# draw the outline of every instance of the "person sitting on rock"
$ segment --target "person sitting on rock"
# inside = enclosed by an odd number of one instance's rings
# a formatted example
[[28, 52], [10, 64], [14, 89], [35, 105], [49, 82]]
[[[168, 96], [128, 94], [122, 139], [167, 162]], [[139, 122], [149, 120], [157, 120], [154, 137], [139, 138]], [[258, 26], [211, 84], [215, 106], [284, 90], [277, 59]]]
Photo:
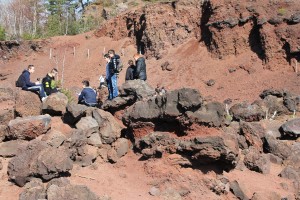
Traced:
[[129, 60], [128, 63], [128, 67], [126, 71], [125, 80], [126, 81], [130, 80], [134, 80], [135, 68], [136, 68], [132, 60]]
[[95, 107], [97, 104], [97, 94], [95, 90], [90, 87], [89, 81], [85, 80], [83, 82], [82, 80], [83, 87], [82, 85], [83, 89], [79, 95], [78, 100], [78, 104], [82, 104], [88, 106]]
[[54, 68], [42, 79], [42, 83], [45, 91], [48, 96], [52, 94], [53, 93], [59, 92], [58, 91], [58, 90], [56, 86], [55, 77], [58, 73], [58, 70], [55, 68]]
[[43, 101], [47, 98], [46, 93], [45, 93], [43, 85], [38, 81], [34, 83], [30, 81], [30, 74], [34, 73], [35, 69], [34, 65], [28, 65], [28, 66], [27, 70], [24, 70], [17, 80], [16, 85], [17, 87], [21, 87], [22, 89], [23, 90], [37, 92], [39, 92], [40, 99]]

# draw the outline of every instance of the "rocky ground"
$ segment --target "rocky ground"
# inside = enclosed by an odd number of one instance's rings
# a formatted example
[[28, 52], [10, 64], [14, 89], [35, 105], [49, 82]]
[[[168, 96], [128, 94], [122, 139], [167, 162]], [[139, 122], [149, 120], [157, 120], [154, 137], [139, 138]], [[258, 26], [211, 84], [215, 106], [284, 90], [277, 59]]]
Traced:
[[[203, 1], [190, 0], [152, 4], [133, 10], [129, 10], [110, 20], [96, 31], [81, 35], [57, 37], [39, 41], [12, 41], [0, 43], [0, 195], [0, 199], [206, 199], [299, 199], [300, 170], [299, 119], [300, 91], [297, 64], [299, 60], [299, 1], [293, 1]], [[99, 83], [98, 78], [105, 70], [105, 62], [101, 54], [111, 48], [117, 50], [125, 64], [137, 50], [146, 56], [148, 78], [147, 83], [139, 81], [124, 82], [125, 70], [120, 73], [119, 85], [120, 97], [110, 102], [105, 102], [98, 108], [88, 108], [72, 102], [63, 94], [51, 95], [43, 104], [35, 94], [18, 90], [14, 85], [14, 81], [29, 63], [37, 66], [32, 79], [42, 77], [54, 66], [58, 68], [63, 87], [74, 93], [79, 91], [81, 80], [87, 78], [96, 88]], [[158, 83], [169, 91], [164, 95], [156, 95], [154, 89]]]

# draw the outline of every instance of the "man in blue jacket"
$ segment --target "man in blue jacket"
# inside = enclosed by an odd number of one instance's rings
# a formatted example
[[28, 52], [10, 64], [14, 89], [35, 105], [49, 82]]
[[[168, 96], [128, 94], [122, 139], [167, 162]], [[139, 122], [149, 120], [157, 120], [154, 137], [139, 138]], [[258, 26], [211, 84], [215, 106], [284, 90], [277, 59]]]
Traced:
[[111, 100], [118, 96], [117, 78], [117, 73], [115, 73], [114, 68], [114, 62], [110, 54], [105, 54], [104, 57], [107, 63], [106, 66], [106, 79], [108, 87], [109, 97], [108, 95], [108, 100]]
[[35, 69], [36, 68], [32, 65], [29, 65], [27, 69], [28, 70], [24, 70], [17, 80], [16, 85], [17, 87], [21, 87], [23, 89], [21, 90], [32, 91], [37, 91], [39, 92], [39, 96], [43, 102], [46, 97], [46, 93], [45, 95], [44, 89], [41, 83], [38, 81], [34, 83], [30, 81], [30, 74], [34, 73]]
[[82, 80], [83, 88], [83, 89], [79, 95], [78, 100], [78, 104], [82, 104], [93, 107], [97, 105], [97, 94], [95, 90], [90, 87], [89, 82], [90, 81], [85, 80], [83, 82]]

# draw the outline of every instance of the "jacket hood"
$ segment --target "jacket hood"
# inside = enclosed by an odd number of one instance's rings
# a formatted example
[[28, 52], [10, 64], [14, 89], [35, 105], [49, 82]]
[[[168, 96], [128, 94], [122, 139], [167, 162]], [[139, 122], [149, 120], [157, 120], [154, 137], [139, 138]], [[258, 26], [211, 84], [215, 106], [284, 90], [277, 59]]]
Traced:
[[25, 69], [25, 71], [24, 69], [22, 73], [28, 72], [29, 74], [29, 71]]
[[113, 58], [118, 59], [120, 59], [120, 56], [116, 54], [115, 54]]
[[145, 58], [143, 57], [141, 57], [137, 59], [137, 61], [142, 60], [140, 61], [145, 61]]

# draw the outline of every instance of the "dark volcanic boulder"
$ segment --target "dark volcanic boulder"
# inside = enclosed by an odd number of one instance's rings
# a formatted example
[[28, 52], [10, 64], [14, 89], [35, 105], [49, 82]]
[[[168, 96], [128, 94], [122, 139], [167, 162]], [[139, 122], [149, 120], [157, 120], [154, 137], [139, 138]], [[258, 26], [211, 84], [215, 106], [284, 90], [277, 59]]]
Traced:
[[66, 112], [66, 108], [68, 103], [68, 98], [65, 94], [58, 92], [56, 93], [54, 93], [47, 97], [45, 101], [42, 104], [42, 109], [44, 113], [47, 113], [53, 115], [61, 115], [65, 113]]
[[46, 199], [46, 190], [43, 183], [41, 179], [33, 178], [30, 182], [26, 183], [25, 187], [24, 185], [24, 189], [22, 192], [19, 197], [19, 200], [31, 200]]
[[13, 91], [11, 88], [7, 87], [0, 86], [0, 109], [1, 107], [0, 114], [0, 125], [6, 125], [8, 124], [10, 120], [14, 119], [15, 115], [15, 96]]
[[298, 181], [300, 182], [300, 171], [298, 172], [292, 167], [290, 166], [285, 167], [280, 173], [279, 176], [285, 178], [293, 180]]
[[93, 117], [97, 122], [99, 126], [100, 130], [100, 135], [103, 143], [108, 144], [110, 144], [117, 140], [121, 135], [121, 132], [124, 127], [118, 122], [116, 120], [111, 113], [104, 111], [100, 109], [94, 109], [92, 113]]
[[8, 172], [9, 179], [16, 183], [17, 185], [22, 186], [29, 181], [34, 177], [40, 177], [45, 180], [49, 180], [62, 174], [66, 174], [73, 167], [73, 163], [70, 159], [70, 155], [69, 151], [65, 148], [56, 148], [50, 147], [44, 142], [34, 140], [25, 147], [13, 158], [9, 161], [8, 168]]
[[165, 152], [174, 153], [176, 152], [183, 155], [187, 158], [193, 163], [198, 164], [204, 164], [221, 161], [224, 164], [223, 167], [234, 167], [238, 160], [238, 145], [237, 140], [234, 136], [227, 134], [223, 134], [219, 136], [214, 136], [196, 137], [189, 139], [182, 139], [174, 137], [170, 134], [159, 132], [154, 132], [136, 141], [135, 145], [136, 149], [142, 153], [145, 158], [152, 157], [159, 157]]
[[29, 91], [19, 90], [16, 94], [16, 106], [15, 108], [17, 116], [23, 117], [30, 116], [36, 116], [41, 114], [41, 112], [42, 104], [38, 95], [34, 93]]
[[291, 154], [291, 148], [285, 141], [279, 140], [278, 140], [274, 137], [270, 135], [266, 135], [264, 138], [264, 152], [267, 153], [271, 153], [281, 158], [281, 159], [285, 159], [289, 157]]
[[4, 110], [0, 110], [0, 125], [7, 125], [11, 119], [12, 120], [13, 120], [15, 116], [14, 113], [14, 109], [2, 109]]
[[54, 184], [50, 186], [49, 187], [47, 191], [47, 199], [50, 200], [69, 200], [73, 199], [84, 200], [102, 200], [94, 194], [94, 193], [90, 191], [90, 189], [85, 186], [81, 185], [69, 185], [71, 184], [64, 186], [58, 186]]
[[90, 108], [84, 105], [73, 103], [72, 102], [67, 105], [67, 111], [64, 115], [63, 118], [65, 122], [69, 124], [74, 125], [81, 119], [79, 118], [86, 116], [86, 111]]
[[285, 91], [283, 90], [278, 90], [270, 89], [266, 89], [268, 90], [264, 90], [260, 95], [261, 98], [263, 99], [268, 96], [270, 95], [273, 96], [280, 98], [280, 97], [284, 97]]
[[193, 123], [197, 123], [201, 125], [204, 125], [214, 127], [219, 127], [225, 124], [226, 116], [225, 108], [224, 105], [218, 102], [211, 102], [202, 106], [201, 109], [197, 110], [196, 112], [192, 112], [190, 111], [186, 112], [188, 119]]
[[123, 122], [127, 125], [133, 124], [137, 122], [154, 122], [155, 120], [176, 121], [176, 118], [183, 115], [186, 111], [195, 111], [201, 107], [202, 102], [202, 98], [200, 94], [197, 90], [186, 88], [181, 89], [168, 92], [164, 95], [160, 95], [149, 99], [146, 101], [139, 101], [135, 103], [135, 104], [128, 108], [123, 116]]
[[11, 140], [6, 142], [0, 143], [0, 157], [12, 157], [16, 155], [20, 148], [22, 148], [22, 146], [26, 146], [28, 143], [27, 141], [21, 140]]
[[248, 145], [251, 146], [255, 147], [258, 151], [262, 152], [263, 150], [263, 142], [261, 138], [263, 138], [265, 131], [265, 129], [259, 124], [261, 123], [249, 122], [242, 122], [241, 120], [240, 125], [240, 131], [241, 133], [245, 138]]
[[127, 106], [128, 106], [132, 105], [135, 101], [136, 100], [135, 96], [131, 95], [123, 97], [117, 97], [111, 100], [104, 101], [103, 105], [100, 107], [105, 110], [114, 111], [119, 110]]
[[4, 125], [0, 125], [0, 142], [2, 142], [8, 134], [8, 126]]
[[233, 105], [230, 109], [230, 113], [232, 114], [234, 119], [238, 121], [242, 120], [247, 122], [258, 121], [259, 121], [265, 117], [265, 113], [261, 107], [256, 104], [240, 103]]
[[298, 12], [294, 14], [290, 17], [289, 22], [295, 24], [300, 23], [300, 12]]
[[149, 86], [147, 82], [137, 79], [138, 80], [133, 80], [127, 81], [119, 88], [120, 92], [120, 96], [128, 96], [132, 95], [138, 100], [142, 100], [146, 98], [149, 98], [155, 95], [155, 90], [150, 86]]
[[249, 169], [263, 174], [267, 174], [270, 173], [270, 165], [271, 167], [270, 157], [264, 154], [260, 154], [260, 152], [254, 148], [250, 148], [250, 149], [249, 153], [245, 155], [244, 162], [245, 166]]
[[46, 133], [51, 127], [51, 118], [50, 116], [46, 114], [47, 115], [34, 116], [30, 117], [18, 118], [15, 119], [10, 121], [8, 125], [9, 129], [9, 133], [7, 137], [9, 138], [30, 140], [35, 138], [41, 135]]
[[295, 118], [297, 119], [293, 119], [285, 123], [281, 126], [281, 129], [283, 133], [283, 135], [288, 135], [292, 137], [297, 138], [300, 136], [300, 118]]

